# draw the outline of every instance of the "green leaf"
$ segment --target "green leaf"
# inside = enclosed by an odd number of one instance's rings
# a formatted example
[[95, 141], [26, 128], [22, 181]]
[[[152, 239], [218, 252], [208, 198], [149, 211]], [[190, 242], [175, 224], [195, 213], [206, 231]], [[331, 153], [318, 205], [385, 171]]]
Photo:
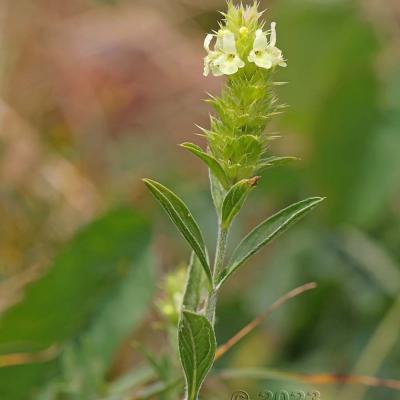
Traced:
[[170, 190], [158, 182], [148, 179], [143, 179], [143, 181], [167, 213], [180, 232], [190, 245], [198, 257], [203, 267], [211, 287], [212, 285], [212, 274], [207, 259], [204, 242], [201, 232], [197, 224], [188, 208], [183, 201]]
[[[44, 389], [46, 383], [64, 374], [61, 360], [65, 357], [65, 348], [70, 348], [72, 342], [79, 343], [80, 348], [85, 348], [82, 357], [102, 374], [109, 366], [109, 362], [115, 349], [119, 346], [121, 341], [134, 327], [148, 306], [153, 286], [148, 255], [150, 239], [150, 225], [141, 215], [129, 208], [120, 208], [110, 212], [82, 229], [65, 247], [45, 274], [26, 288], [23, 299], [3, 313], [0, 319], [0, 354], [19, 353], [34, 353], [56, 346], [61, 355], [47, 362], [33, 362], [27, 365], [3, 366], [0, 370], [0, 398], [9, 400], [32, 399], [38, 389]], [[89, 383], [88, 376], [81, 375], [79, 379]], [[95, 359], [89, 362], [93, 354]]]
[[187, 309], [195, 312], [200, 302], [201, 292], [203, 281], [203, 271], [202, 266], [198, 259], [194, 253], [192, 253], [188, 269], [186, 286], [183, 301], [183, 307]]
[[[172, 390], [174, 390], [182, 384], [182, 379], [179, 378], [172, 381], [166, 383], [164, 382], [158, 381], [150, 385], [145, 387], [138, 392], [134, 394], [134, 400], [150, 400], [155, 398], [160, 399], [162, 395], [170, 395]], [[120, 396], [118, 399], [113, 398], [109, 400], [121, 400]], [[171, 398], [176, 398], [175, 396]]]
[[202, 384], [209, 370], [213, 365], [216, 349], [216, 340], [213, 328], [207, 318], [202, 315], [196, 314], [192, 312], [183, 310], [179, 327], [178, 335], [179, 345], [179, 350], [181, 362], [184, 371], [186, 383], [186, 396], [185, 400], [196, 400]]
[[208, 166], [211, 171], [220, 182], [226, 190], [230, 185], [229, 179], [220, 163], [211, 155], [205, 152], [198, 146], [192, 143], [184, 142], [180, 146], [186, 149], [195, 155], [203, 161]]
[[261, 177], [256, 177], [249, 179], [244, 179], [238, 182], [229, 190], [224, 199], [222, 207], [222, 217], [221, 219], [223, 228], [226, 229], [230, 226], [234, 218], [238, 213], [243, 205], [249, 193], [257, 184], [260, 178]]
[[140, 321], [150, 301], [154, 286], [154, 278], [151, 271], [155, 261], [148, 252], [142, 258], [137, 260], [122, 281], [118, 289], [95, 316], [87, 329], [78, 336], [72, 343], [68, 343], [63, 352], [61, 359], [62, 367], [61, 376], [55, 383], [55, 387], [62, 387], [78, 398], [96, 398], [104, 384], [106, 375], [115, 352], [132, 331], [133, 327]]
[[128, 396], [134, 389], [142, 387], [148, 383], [153, 381], [156, 379], [156, 375], [152, 367], [146, 364], [144, 365], [135, 365], [135, 368], [129, 371], [118, 377], [113, 381], [107, 385], [106, 394], [107, 392], [107, 399], [120, 399]]
[[291, 205], [272, 216], [253, 229], [242, 241], [233, 253], [231, 260], [223, 275], [219, 280], [219, 286], [230, 276], [251, 256], [261, 249], [265, 245], [284, 232], [292, 225], [303, 217], [325, 199], [318, 197], [313, 197]]

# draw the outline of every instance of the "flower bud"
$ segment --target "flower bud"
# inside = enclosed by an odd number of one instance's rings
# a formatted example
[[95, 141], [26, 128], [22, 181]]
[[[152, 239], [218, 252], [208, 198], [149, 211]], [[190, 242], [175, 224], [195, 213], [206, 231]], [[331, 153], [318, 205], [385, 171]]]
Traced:
[[249, 32], [248, 28], [246, 26], [242, 26], [239, 30], [239, 32], [242, 36], [246, 36]]
[[168, 324], [176, 326], [178, 322], [183, 300], [183, 289], [185, 285], [186, 276], [185, 267], [181, 266], [174, 271], [167, 274], [162, 285], [162, 291], [163, 293], [162, 298], [157, 301], [156, 304], [160, 314]]

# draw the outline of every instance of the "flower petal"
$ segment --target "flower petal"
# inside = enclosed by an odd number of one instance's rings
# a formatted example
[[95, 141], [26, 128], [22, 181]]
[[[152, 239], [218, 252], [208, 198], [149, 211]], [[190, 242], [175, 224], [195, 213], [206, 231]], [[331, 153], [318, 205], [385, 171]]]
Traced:
[[228, 54], [222, 54], [215, 60], [215, 64], [223, 74], [227, 75], [231, 75], [237, 72], [239, 68], [240, 68], [244, 67], [245, 63], [241, 60], [239, 56], [236, 56], [232, 57], [232, 55]]
[[235, 38], [234, 34], [230, 31], [226, 30], [223, 32], [222, 41], [222, 48], [221, 50], [225, 53], [233, 54], [237, 54], [235, 39]]
[[218, 77], [223, 75], [223, 73], [218, 66], [213, 63], [211, 65], [211, 71], [213, 75], [213, 76]]
[[277, 40], [276, 33], [276, 22], [272, 22], [271, 25], [270, 38], [269, 45], [273, 47], [276, 45], [276, 38]]
[[239, 68], [243, 68], [245, 66], [245, 62], [238, 56], [236, 56], [235, 59], [235, 61]]
[[204, 67], [203, 74], [204, 76], [208, 76], [210, 72], [210, 60], [209, 62], [208, 57], [205, 57], [204, 60]]
[[210, 52], [210, 45], [213, 38], [213, 35], [211, 34], [207, 34], [207, 35], [204, 41], [204, 49], [208, 52]]
[[282, 53], [282, 51], [276, 47], [271, 46], [270, 45], [266, 51], [271, 60], [273, 64], [273, 66], [280, 65], [283, 63], [285, 64], [284, 61]]
[[254, 62], [257, 66], [261, 68], [268, 69], [272, 68], [273, 64], [273, 62], [268, 54], [268, 53], [265, 52], [261, 55], [256, 57], [254, 61]]
[[260, 29], [256, 31], [256, 35], [253, 46], [253, 50], [256, 51], [261, 51], [265, 50], [268, 46], [268, 40], [266, 34], [265, 35], [261, 29]]
[[255, 62], [256, 56], [254, 49], [253, 51], [252, 49], [248, 56], [248, 61], [253, 62]]

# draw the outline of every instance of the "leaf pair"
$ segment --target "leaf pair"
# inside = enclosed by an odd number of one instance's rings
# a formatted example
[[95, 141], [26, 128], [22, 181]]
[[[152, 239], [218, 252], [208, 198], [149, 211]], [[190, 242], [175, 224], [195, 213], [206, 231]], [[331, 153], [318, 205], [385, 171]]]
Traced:
[[[194, 144], [189, 142], [184, 142], [180, 146], [186, 149], [203, 161], [208, 167], [212, 173], [218, 180], [226, 191], [229, 189], [231, 184], [230, 180], [224, 169], [217, 159], [210, 154], [206, 152], [198, 146]], [[285, 156], [272, 156], [265, 159], [259, 164], [257, 169], [260, 171], [273, 167], [284, 165], [292, 161], [299, 160], [295, 157]]]
[[[272, 216], [253, 229], [242, 241], [235, 250], [227, 267], [218, 279], [219, 287], [230, 276], [250, 257], [275, 238], [284, 232], [293, 224], [303, 217], [325, 199], [319, 197], [313, 197], [291, 205]], [[198, 225], [184, 202], [169, 189], [159, 183], [149, 179], [143, 179], [147, 186], [160, 203], [191, 247], [198, 258], [207, 276], [210, 287], [214, 286], [211, 270], [208, 262], [203, 238]], [[237, 214], [251, 189], [257, 184], [258, 177], [247, 179], [237, 182], [228, 192], [223, 201], [221, 212], [222, 226], [226, 229]]]

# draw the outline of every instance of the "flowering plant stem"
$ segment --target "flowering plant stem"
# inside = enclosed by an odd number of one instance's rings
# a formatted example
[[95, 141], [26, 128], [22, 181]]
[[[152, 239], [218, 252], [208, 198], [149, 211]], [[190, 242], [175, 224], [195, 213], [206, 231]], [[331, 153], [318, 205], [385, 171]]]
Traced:
[[174, 304], [164, 308], [170, 314], [176, 303], [177, 296], [183, 299], [176, 312], [178, 323], [178, 344], [180, 359], [186, 383], [186, 400], [197, 400], [202, 384], [215, 360], [217, 346], [214, 328], [218, 295], [224, 283], [254, 254], [317, 206], [323, 199], [319, 197], [313, 197], [293, 204], [270, 217], [253, 229], [239, 244], [226, 263], [227, 243], [230, 227], [244, 205], [249, 194], [257, 185], [260, 179], [256, 173], [294, 159], [293, 157], [276, 157], [267, 155], [270, 143], [276, 137], [265, 132], [268, 120], [280, 110], [273, 89], [273, 74], [276, 68], [287, 66], [281, 50], [277, 46], [276, 23], [272, 23], [267, 31], [256, 2], [251, 6], [235, 6], [232, 1], [228, 1], [228, 9], [218, 31], [207, 35], [204, 44], [207, 54], [204, 60], [204, 75], [222, 76], [226, 75], [227, 79], [220, 96], [210, 96], [209, 102], [215, 110], [215, 115], [211, 116], [209, 129], [201, 128], [207, 141], [206, 151], [192, 143], [184, 142], [181, 146], [203, 161], [209, 170], [211, 192], [218, 218], [218, 232], [214, 263], [210, 266], [207, 249], [200, 228], [188, 207], [175, 193], [156, 181], [145, 179], [145, 183], [193, 250], [184, 293], [173, 293]]
[[[213, 272], [213, 278], [215, 283], [218, 276], [222, 273], [224, 262], [226, 250], [229, 229], [230, 228], [226, 229], [221, 226], [221, 222], [219, 222], [218, 227], [218, 232], [215, 258]], [[215, 316], [216, 308], [218, 293], [218, 288], [214, 286], [212, 290], [209, 294], [207, 301], [206, 316], [213, 326], [215, 322]]]

